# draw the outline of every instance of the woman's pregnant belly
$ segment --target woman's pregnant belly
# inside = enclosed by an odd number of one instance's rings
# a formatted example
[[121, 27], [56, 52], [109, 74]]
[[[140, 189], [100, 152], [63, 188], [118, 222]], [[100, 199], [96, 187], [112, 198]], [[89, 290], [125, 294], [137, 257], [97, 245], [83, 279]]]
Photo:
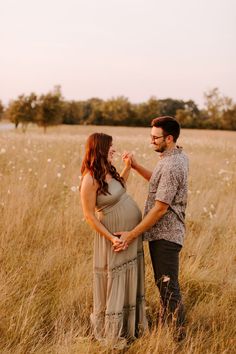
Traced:
[[110, 232], [123, 231], [127, 231], [131, 230], [140, 222], [142, 218], [142, 214], [136, 202], [129, 195], [125, 194], [120, 201], [111, 207], [109, 207], [98, 213], [99, 220], [105, 225]]

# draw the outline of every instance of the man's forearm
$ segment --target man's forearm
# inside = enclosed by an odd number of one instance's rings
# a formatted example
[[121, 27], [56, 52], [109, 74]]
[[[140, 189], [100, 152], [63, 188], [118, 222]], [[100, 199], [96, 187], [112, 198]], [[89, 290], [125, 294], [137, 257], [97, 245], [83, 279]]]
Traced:
[[149, 229], [156, 223], [160, 220], [163, 215], [167, 212], [168, 206], [165, 207], [167, 208], [160, 209], [162, 208], [153, 207], [143, 219], [134, 229], [130, 231], [131, 238], [134, 239], [138, 237], [141, 234]]
[[134, 166], [132, 166], [134, 170], [135, 170], [144, 178], [148, 181], [150, 180], [152, 174], [153, 173], [142, 166], [138, 164]]

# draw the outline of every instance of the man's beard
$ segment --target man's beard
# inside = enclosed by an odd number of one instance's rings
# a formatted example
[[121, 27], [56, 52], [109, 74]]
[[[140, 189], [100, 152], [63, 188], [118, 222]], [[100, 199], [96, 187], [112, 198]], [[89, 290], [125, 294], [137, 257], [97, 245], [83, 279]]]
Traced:
[[166, 149], [166, 144], [165, 146], [161, 146], [157, 147], [156, 145], [156, 148], [154, 148], [155, 151], [159, 153], [163, 153]]

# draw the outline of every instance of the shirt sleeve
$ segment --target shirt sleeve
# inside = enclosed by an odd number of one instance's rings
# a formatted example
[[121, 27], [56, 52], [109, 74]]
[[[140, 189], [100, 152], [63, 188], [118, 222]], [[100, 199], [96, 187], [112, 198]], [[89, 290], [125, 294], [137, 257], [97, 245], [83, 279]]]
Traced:
[[162, 170], [161, 177], [160, 177], [155, 197], [156, 202], [157, 200], [167, 204], [171, 205], [172, 202], [178, 190], [180, 177], [177, 169], [172, 169], [169, 167]]

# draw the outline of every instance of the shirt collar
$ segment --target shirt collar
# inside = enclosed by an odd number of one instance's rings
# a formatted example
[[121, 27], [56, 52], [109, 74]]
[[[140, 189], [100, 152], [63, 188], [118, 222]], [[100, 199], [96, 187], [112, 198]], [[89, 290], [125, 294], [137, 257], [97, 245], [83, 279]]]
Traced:
[[182, 152], [183, 148], [178, 146], [174, 147], [174, 148], [169, 150], [165, 150], [164, 152], [160, 154], [160, 157], [161, 159], [168, 156], [179, 154]]

